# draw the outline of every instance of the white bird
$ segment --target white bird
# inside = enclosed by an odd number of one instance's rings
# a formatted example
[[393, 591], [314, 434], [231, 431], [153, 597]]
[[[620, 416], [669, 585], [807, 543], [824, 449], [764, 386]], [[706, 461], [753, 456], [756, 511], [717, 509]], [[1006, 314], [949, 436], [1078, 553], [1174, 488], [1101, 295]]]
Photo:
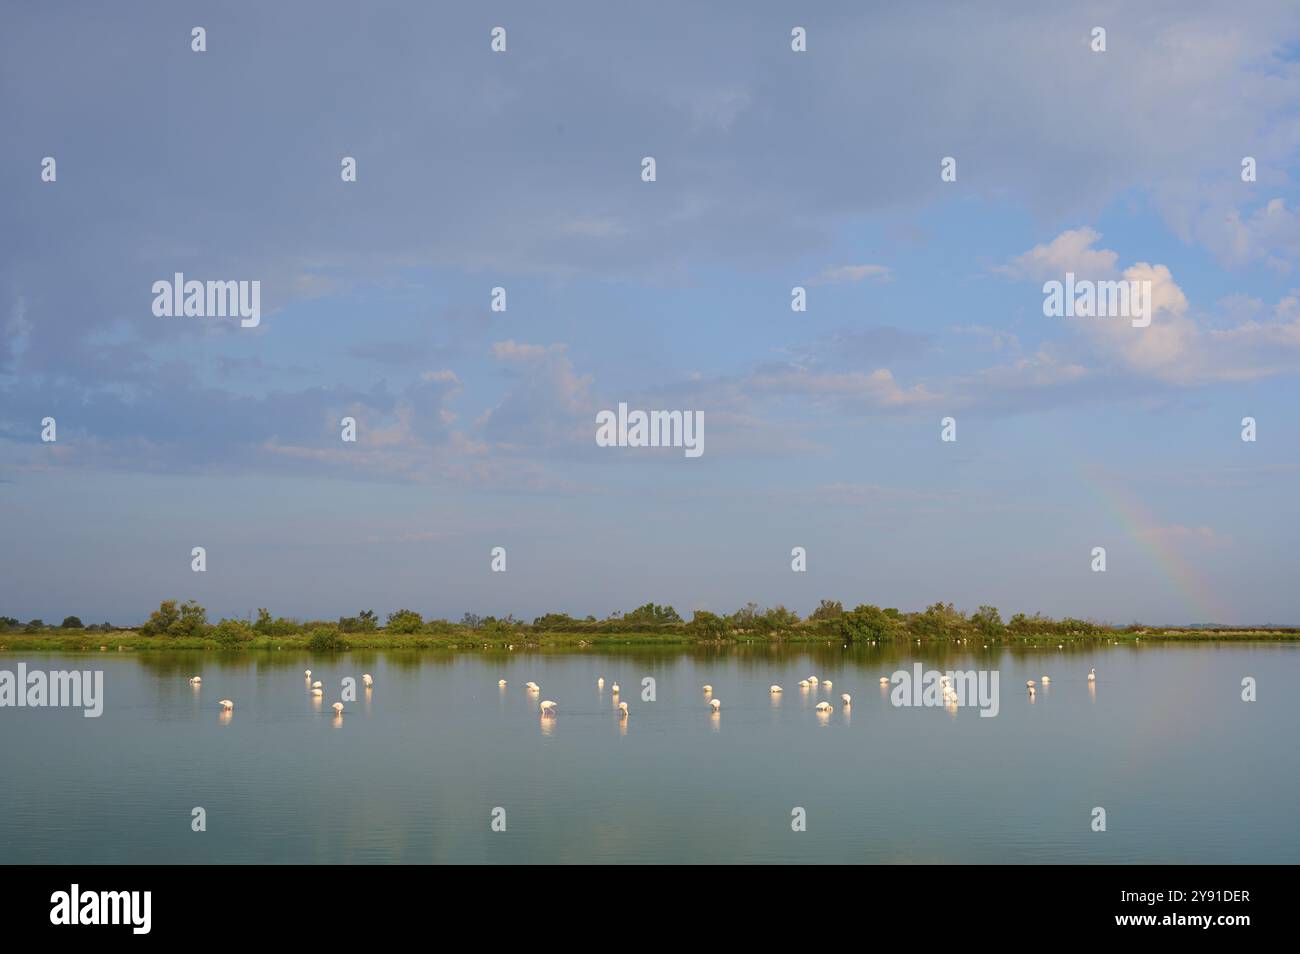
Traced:
[[189, 678], [188, 682], [193, 685], [201, 684], [202, 680], [200, 676], [196, 675]]
[[706, 693], [712, 693], [713, 689], [712, 685], [708, 684], [702, 685], [702, 690]]
[[1041, 682], [1046, 685], [1050, 683], [1050, 677], [1044, 674], [1041, 678]]
[[1032, 689], [1036, 684], [1034, 680], [1029, 680], [1025, 683], [1027, 687]]
[[831, 680], [827, 679], [822, 682], [823, 687], [828, 688], [832, 688], [833, 684]]
[[366, 688], [371, 688], [373, 685], [373, 677], [369, 674], [363, 674], [362, 679], [363, 683]]
[[549, 700], [545, 700], [540, 703], [540, 711], [542, 715], [550, 715], [552, 716], [556, 714], [556, 702]]
[[310, 692], [311, 695], [316, 696], [323, 696], [323, 690], [319, 688], [313, 688]]
[[334, 710], [336, 714], [342, 714], [344, 707], [341, 702], [337, 702], [332, 705], [332, 709]]
[[879, 680], [881, 685], [887, 685], [889, 682], [889, 677], [885, 676], [881, 676]]
[[620, 702], [618, 707], [620, 715], [620, 718], [625, 718], [628, 716], [629, 710], [628, 704], [625, 702]]
[[784, 692], [783, 691], [782, 687], [778, 685], [772, 685], [769, 690], [772, 694]]
[[830, 712], [832, 708], [831, 704], [824, 701], [817, 704], [816, 709], [819, 712]]
[[1032, 685], [1028, 689], [1028, 694], [1030, 698], [1035, 697], [1036, 691]]
[[499, 687], [504, 687], [507, 685], [507, 681], [504, 679], [499, 679], [498, 684]]
[[309, 669], [304, 671], [305, 676], [309, 679], [312, 673], [313, 672]]
[[612, 694], [616, 695], [619, 694], [620, 690], [619, 684], [616, 682], [611, 686]]
[[312, 683], [312, 689], [318, 689], [322, 688], [322, 684], [319, 680]]
[[598, 688], [604, 686], [605, 681], [603, 677], [598, 677], [597, 682]]
[[816, 686], [819, 681], [818, 677], [815, 675], [811, 675], [808, 677], [808, 681], [811, 685]]
[[221, 709], [228, 711], [233, 709], [233, 701], [227, 699], [223, 699], [225, 700], [220, 700], [218, 704]]
[[710, 707], [712, 711], [716, 713], [720, 710], [721, 701], [715, 698], [710, 701]]
[[526, 689], [530, 691], [535, 692], [539, 691], [539, 686], [534, 682], [530, 681], [525, 684]]
[[851, 704], [851, 695], [847, 693], [843, 693], [841, 697], [842, 701], [846, 706]]
[[1095, 668], [1090, 670], [1088, 677], [1088, 681], [1091, 682], [1095, 681]]

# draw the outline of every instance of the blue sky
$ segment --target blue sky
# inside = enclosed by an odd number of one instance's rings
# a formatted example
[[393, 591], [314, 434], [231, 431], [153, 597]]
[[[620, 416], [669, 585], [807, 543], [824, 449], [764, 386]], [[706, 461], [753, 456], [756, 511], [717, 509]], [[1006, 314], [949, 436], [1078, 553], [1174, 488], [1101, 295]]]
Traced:
[[[1115, 621], [1300, 623], [1294, 577], [1300, 352], [1300, 63], [1300, 9], [1291, 3], [1126, 5], [809, 5], [407, 4], [141, 4], [122, 14], [90, 4], [8, 11], [1, 41], [0, 277], [0, 614], [138, 621], [163, 597], [199, 598], [214, 616], [271, 610], [315, 619], [402, 606], [438, 616], [611, 612], [654, 599], [684, 611], [782, 603], [806, 613], [823, 597], [916, 609], [936, 600]], [[1043, 316], [1042, 283], [1065, 274], [1152, 280], [1157, 304], [1152, 326]], [[594, 414], [618, 405], [703, 411], [706, 453], [595, 446]], [[180, 270], [190, 278], [261, 281], [263, 322], [153, 316], [151, 284]], [[207, 547], [208, 572], [190, 572], [190, 547]], [[340, 442], [338, 421], [355, 415], [359, 441]], [[808, 548], [808, 572], [790, 572], [791, 547]], [[508, 549], [507, 573], [489, 571], [491, 547]], [[941, 157], [957, 157], [957, 182], [940, 182]], [[808, 311], [790, 311], [792, 286], [808, 288]], [[1090, 572], [1092, 547], [1107, 547], [1107, 573]], [[808, 52], [790, 51], [791, 27], [807, 28]], [[191, 27], [206, 27], [208, 52], [190, 51]], [[492, 287], [507, 288], [508, 311], [489, 311]], [[358, 182], [340, 180], [341, 157], [357, 158]], [[958, 441], [938, 440], [944, 416], [958, 419]], [[43, 417], [58, 419], [58, 442], [39, 440]], [[507, 53], [490, 51], [489, 31], [507, 28]], [[1258, 441], [1240, 440], [1242, 417], [1258, 419]], [[56, 157], [57, 182], [40, 181], [42, 157]], [[1089, 49], [1092, 27], [1107, 28], [1107, 51]], [[645, 155], [657, 158], [657, 182], [640, 181]], [[1256, 158], [1257, 182], [1241, 181], [1242, 156]]]

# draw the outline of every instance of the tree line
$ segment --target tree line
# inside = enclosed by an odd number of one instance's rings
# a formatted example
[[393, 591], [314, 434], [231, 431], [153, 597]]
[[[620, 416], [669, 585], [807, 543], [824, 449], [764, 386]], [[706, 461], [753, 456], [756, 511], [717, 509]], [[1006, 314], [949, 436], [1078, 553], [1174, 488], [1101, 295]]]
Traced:
[[[274, 616], [264, 607], [251, 619], [225, 618], [209, 623], [207, 610], [195, 601], [164, 600], [135, 631], [144, 637], [207, 639], [234, 646], [261, 637], [309, 637], [319, 649], [345, 645], [348, 634], [452, 636], [461, 635], [484, 641], [519, 639], [562, 633], [571, 635], [674, 634], [698, 641], [718, 641], [744, 638], [823, 637], [851, 643], [905, 639], [990, 640], [1051, 636], [1097, 636], [1122, 630], [1095, 621], [1018, 613], [1005, 622], [996, 607], [984, 605], [969, 614], [955, 608], [952, 603], [937, 602], [917, 613], [863, 603], [847, 610], [840, 601], [825, 599], [805, 618], [781, 605], [762, 610], [753, 602], [728, 615], [697, 609], [687, 621], [672, 606], [650, 603], [600, 619], [551, 612], [527, 622], [510, 615], [501, 618], [466, 613], [459, 622], [424, 618], [420, 613], [403, 607], [381, 619], [372, 609], [334, 620], [301, 620]], [[31, 632], [49, 628], [38, 619], [24, 624], [10, 617], [0, 617], [0, 628]], [[118, 629], [109, 625], [84, 627], [78, 618], [70, 615], [58, 628], [69, 630]]]

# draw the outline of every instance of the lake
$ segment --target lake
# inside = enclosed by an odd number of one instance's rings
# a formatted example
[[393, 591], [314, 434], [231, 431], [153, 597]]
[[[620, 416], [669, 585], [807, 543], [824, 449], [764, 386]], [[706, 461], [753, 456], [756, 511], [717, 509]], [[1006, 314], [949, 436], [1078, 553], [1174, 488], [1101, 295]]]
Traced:
[[[1296, 704], [1287, 693], [1300, 682], [1300, 645], [1271, 643], [1114, 646], [1101, 643], [1058, 650], [956, 652], [918, 647], [758, 647], [528, 653], [358, 652], [337, 655], [172, 653], [0, 654], [0, 669], [103, 669], [104, 714], [89, 720], [76, 709], [0, 708], [0, 861], [7, 863], [966, 863], [1300, 863], [1294, 796], [1300, 789]], [[985, 719], [972, 707], [895, 707], [878, 679], [919, 662], [929, 669], [997, 670], [999, 714]], [[358, 680], [357, 697], [337, 719], [331, 709], [345, 676]], [[799, 690], [798, 681], [811, 674], [834, 681], [833, 689]], [[620, 721], [610, 689], [616, 680], [631, 714]], [[1258, 702], [1242, 702], [1242, 679], [1258, 682]], [[324, 683], [324, 697], [313, 701], [302, 672]], [[1029, 698], [1024, 683], [1046, 673], [1051, 681]], [[713, 716], [700, 686], [709, 683], [722, 708]], [[190, 830], [195, 806], [206, 811], [206, 832]], [[1105, 808], [1106, 831], [1092, 831], [1093, 808]], [[539, 717], [540, 699], [558, 702], [555, 718]], [[792, 831], [793, 809], [806, 813], [806, 831]], [[656, 701], [642, 701], [644, 678], [654, 679]], [[491, 830], [496, 808], [505, 811], [505, 831]], [[363, 672], [374, 676], [374, 690], [359, 688]]]

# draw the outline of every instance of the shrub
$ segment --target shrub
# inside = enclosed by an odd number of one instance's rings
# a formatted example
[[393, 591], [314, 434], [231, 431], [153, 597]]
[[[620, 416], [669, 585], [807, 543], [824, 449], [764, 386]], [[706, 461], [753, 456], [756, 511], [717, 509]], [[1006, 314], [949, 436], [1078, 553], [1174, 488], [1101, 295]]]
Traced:
[[253, 640], [256, 634], [252, 627], [243, 621], [232, 619], [222, 619], [214, 628], [211, 634], [212, 638], [225, 646], [235, 647]]
[[419, 632], [424, 623], [420, 614], [406, 609], [400, 609], [388, 616], [386, 628], [390, 634], [409, 634]]
[[727, 629], [727, 623], [725, 619], [711, 612], [702, 610], [696, 610], [691, 621], [688, 625], [688, 629], [696, 635], [711, 639], [721, 639]]
[[299, 627], [294, 621], [284, 618], [272, 618], [268, 610], [264, 608], [259, 608], [257, 621], [253, 624], [253, 629], [260, 635], [271, 637], [281, 637], [294, 635], [299, 632]]
[[338, 628], [343, 632], [374, 632], [377, 628], [377, 619], [374, 611], [367, 610], [359, 613], [357, 617], [339, 617]]
[[179, 606], [175, 600], [167, 600], [161, 602], [159, 607], [139, 629], [140, 634], [148, 637], [163, 636], [197, 638], [204, 636], [207, 628], [206, 610], [195, 601], [190, 600]]
[[322, 627], [312, 631], [308, 640], [308, 648], [314, 652], [329, 652], [342, 651], [348, 649], [348, 642], [338, 631]]

